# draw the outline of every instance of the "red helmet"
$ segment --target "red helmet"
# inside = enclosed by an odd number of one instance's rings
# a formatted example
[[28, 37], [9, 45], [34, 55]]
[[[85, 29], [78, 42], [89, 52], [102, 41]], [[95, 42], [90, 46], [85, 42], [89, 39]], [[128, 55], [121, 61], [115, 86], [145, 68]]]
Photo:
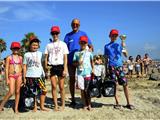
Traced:
[[88, 37], [86, 36], [81, 36], [79, 40], [81, 41], [79, 42], [83, 41], [87, 43], [88, 43]]
[[59, 26], [52, 26], [51, 30], [51, 34], [52, 32], [56, 32], [60, 33], [60, 29]]
[[11, 45], [10, 49], [11, 47], [11, 49], [18, 48], [20, 49], [21, 46], [19, 42], [12, 42]]
[[115, 29], [112, 29], [110, 32], [109, 37], [113, 35], [118, 35], [119, 33], [119, 31]]

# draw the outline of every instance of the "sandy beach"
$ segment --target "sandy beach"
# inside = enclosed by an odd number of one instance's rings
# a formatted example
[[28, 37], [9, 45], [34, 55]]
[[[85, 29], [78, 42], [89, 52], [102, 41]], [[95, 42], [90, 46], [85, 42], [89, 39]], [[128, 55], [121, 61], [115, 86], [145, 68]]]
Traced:
[[[50, 90], [51, 90], [49, 81], [48, 80], [46, 84], [48, 89], [48, 92], [46, 100], [46, 107], [48, 107], [50, 111], [48, 112], [41, 111], [39, 110], [35, 113], [31, 110], [27, 112], [16, 114], [14, 114], [12, 107], [14, 103], [14, 96], [9, 100], [4, 109], [4, 111], [0, 112], [0, 120], [8, 120], [12, 119], [19, 120], [25, 119], [34, 120], [94, 120], [92, 119], [99, 120], [104, 120], [109, 119], [107, 120], [118, 119], [130, 119], [128, 120], [136, 119], [140, 120], [149, 119], [151, 120], [160, 119], [160, 94], [159, 96], [160, 90], [159, 81], [151, 81], [145, 78], [133, 78], [129, 80], [129, 87], [131, 99], [132, 104], [134, 105], [136, 109], [134, 110], [130, 110], [124, 107], [123, 107], [119, 110], [120, 109], [114, 109], [113, 105], [114, 105], [115, 102], [114, 97], [110, 97], [92, 98], [92, 104], [93, 110], [91, 111], [84, 111], [82, 108], [82, 103], [80, 99], [79, 90], [76, 90], [76, 97], [78, 104], [75, 109], [69, 107], [70, 99], [70, 95], [68, 91], [68, 87], [66, 87], [66, 106], [64, 111], [60, 111], [56, 112], [53, 109], [54, 107]], [[122, 106], [126, 106], [126, 101], [124, 95], [122, 86], [118, 86], [119, 91], [120, 103]]]

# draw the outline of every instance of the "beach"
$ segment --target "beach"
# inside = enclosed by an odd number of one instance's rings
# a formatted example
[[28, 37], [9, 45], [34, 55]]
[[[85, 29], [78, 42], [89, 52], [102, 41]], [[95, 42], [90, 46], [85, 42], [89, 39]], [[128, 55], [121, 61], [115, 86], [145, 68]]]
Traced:
[[[92, 119], [100, 120], [104, 120], [109, 119], [107, 120], [122, 119], [122, 120], [126, 119], [133, 120], [131, 119], [142, 120], [149, 119], [151, 120], [160, 119], [160, 94], [159, 96], [160, 90], [159, 81], [152, 81], [147, 79], [149, 78], [131, 78], [133, 79], [129, 79], [129, 87], [131, 102], [135, 107], [134, 111], [123, 107], [121, 109], [115, 109], [113, 106], [115, 102], [114, 97], [110, 97], [92, 98], [92, 111], [84, 111], [82, 108], [82, 102], [81, 102], [79, 90], [76, 90], [76, 99], [78, 103], [78, 105], [74, 109], [69, 106], [70, 100], [70, 95], [68, 90], [68, 86], [66, 86], [66, 106], [64, 111], [58, 111], [56, 112], [53, 110], [54, 106], [52, 100], [50, 81], [47, 81], [46, 84], [48, 91], [48, 92], [45, 104], [47, 108], [48, 106], [49, 112], [40, 111], [39, 108], [37, 112], [30, 111], [17, 114], [15, 114], [12, 108], [12, 107], [14, 103], [14, 96], [9, 100], [4, 109], [4, 111], [0, 112], [0, 120], [8, 120], [12, 119], [19, 120], [23, 119], [23, 120], [27, 119], [32, 120], [81, 120], [94, 120]], [[125, 97], [123, 91], [123, 87], [119, 85], [118, 89], [119, 93], [118, 92], [120, 103], [122, 106], [126, 106], [126, 102]], [[60, 97], [59, 94], [58, 97]]]

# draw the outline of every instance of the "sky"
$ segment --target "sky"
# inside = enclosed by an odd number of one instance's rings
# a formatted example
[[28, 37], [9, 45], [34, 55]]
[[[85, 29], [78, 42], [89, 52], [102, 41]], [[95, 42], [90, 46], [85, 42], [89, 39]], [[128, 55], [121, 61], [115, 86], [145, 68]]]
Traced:
[[[51, 27], [55, 25], [59, 25], [61, 30], [60, 39], [63, 41], [66, 34], [71, 31], [71, 23], [72, 19], [76, 18], [80, 19], [81, 23], [80, 30], [85, 31], [89, 37], [92, 41], [94, 48], [94, 54], [103, 54], [104, 49], [104, 45], [110, 41], [108, 36], [111, 29], [118, 29], [120, 34], [125, 34], [127, 37], [126, 42], [128, 53], [134, 57], [139, 54], [143, 57], [146, 52], [154, 59], [160, 59], [160, 22], [160, 1], [97, 1], [36, 1], [0, 1], [0, 38], [2, 38], [6, 41], [7, 45], [7, 51], [2, 53], [2, 58], [6, 57], [7, 55], [11, 54], [10, 47], [11, 42], [16, 41], [20, 41], [24, 38], [26, 33], [33, 32], [35, 33], [37, 37], [41, 40], [40, 51], [44, 52], [45, 47], [49, 41], [51, 37], [50, 32]], [[122, 42], [118, 38], [117, 42]]]

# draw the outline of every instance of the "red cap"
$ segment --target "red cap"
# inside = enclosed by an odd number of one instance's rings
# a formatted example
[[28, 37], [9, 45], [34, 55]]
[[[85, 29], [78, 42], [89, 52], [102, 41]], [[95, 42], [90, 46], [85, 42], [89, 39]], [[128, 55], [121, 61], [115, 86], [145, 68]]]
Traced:
[[118, 35], [119, 34], [118, 30], [114, 29], [113, 28], [110, 32], [109, 36], [116, 35]]
[[19, 48], [20, 50], [20, 43], [18, 42], [12, 42], [11, 45], [10, 49], [11, 47], [11, 49], [15, 48]]
[[88, 37], [86, 36], [81, 36], [79, 40], [81, 41], [79, 42], [83, 41], [87, 43], [88, 43]]
[[60, 29], [59, 26], [54, 26], [51, 28], [51, 32], [56, 32], [60, 33]]

